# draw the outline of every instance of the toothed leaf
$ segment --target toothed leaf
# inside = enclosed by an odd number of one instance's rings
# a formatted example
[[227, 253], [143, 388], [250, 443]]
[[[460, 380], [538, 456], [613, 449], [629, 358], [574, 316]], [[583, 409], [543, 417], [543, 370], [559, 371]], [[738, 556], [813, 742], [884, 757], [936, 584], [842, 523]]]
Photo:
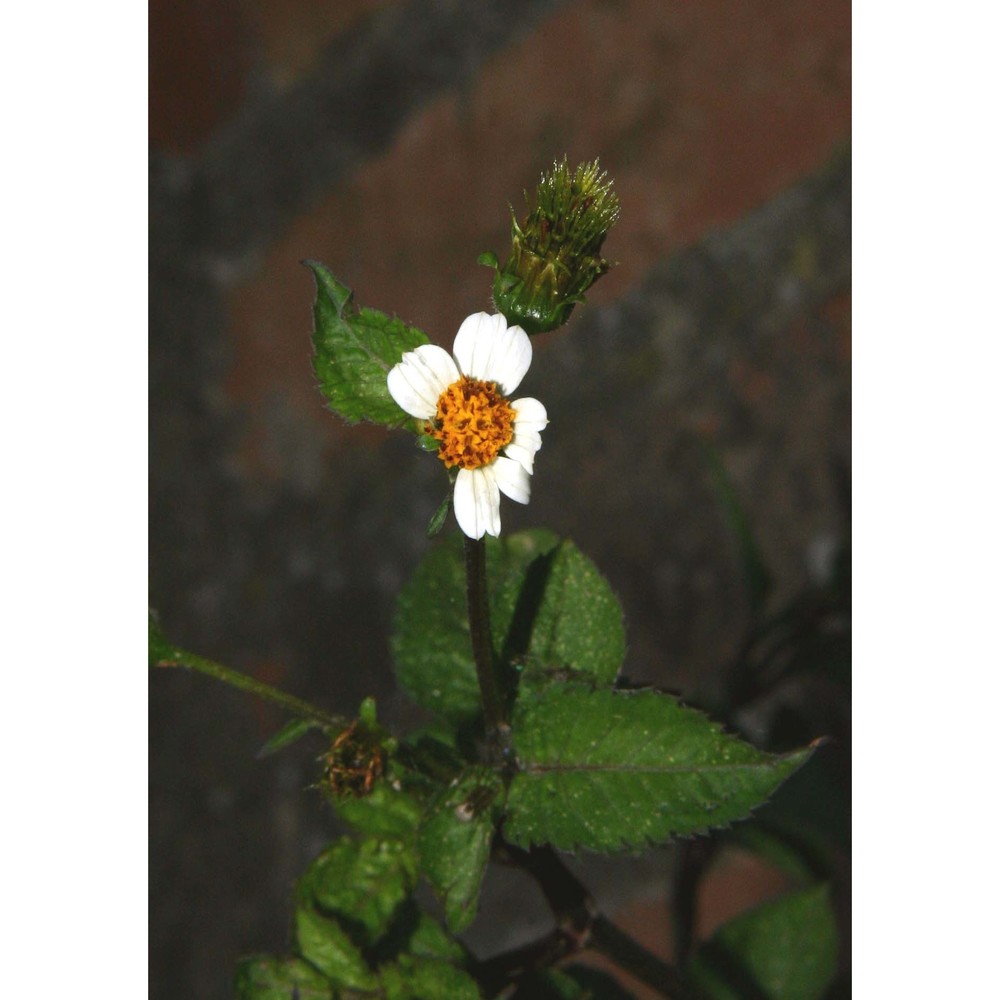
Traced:
[[404, 353], [428, 342], [427, 336], [421, 331], [374, 309], [356, 307], [350, 290], [335, 279], [323, 265], [313, 261], [306, 261], [315, 276], [317, 291], [314, 308], [313, 365], [320, 387], [332, 410], [351, 423], [366, 420], [393, 427], [410, 419], [391, 397], [387, 385], [388, 372], [401, 358]]
[[784, 779], [808, 759], [811, 749], [784, 755], [769, 755], [727, 733], [699, 712], [682, 706], [675, 698], [656, 692], [595, 690], [580, 684], [554, 683], [540, 690], [526, 690], [519, 700], [513, 719], [515, 749], [520, 769], [510, 785], [504, 836], [522, 846], [547, 843], [559, 849], [623, 850], [723, 826], [741, 818], [765, 801]]
[[296, 944], [299, 955], [315, 967], [337, 986], [362, 990], [375, 988], [377, 982], [360, 949], [339, 922], [320, 913], [311, 904], [303, 903], [296, 910], [294, 923]]

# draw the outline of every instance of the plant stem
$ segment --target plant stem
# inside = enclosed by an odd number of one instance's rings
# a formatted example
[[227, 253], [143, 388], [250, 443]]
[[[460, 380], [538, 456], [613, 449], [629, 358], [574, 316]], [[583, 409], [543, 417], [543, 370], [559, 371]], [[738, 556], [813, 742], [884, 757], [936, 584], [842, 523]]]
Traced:
[[487, 998], [496, 996], [508, 987], [537, 970], [552, 967], [575, 950], [570, 939], [558, 928], [538, 939], [494, 956], [477, 964], [475, 974], [483, 993]]
[[490, 960], [483, 966], [493, 985], [506, 970], [508, 982], [534, 969], [546, 967], [567, 956], [589, 949], [602, 953], [631, 975], [668, 997], [684, 998], [683, 987], [675, 967], [650, 952], [600, 913], [586, 888], [563, 862], [550, 846], [535, 847], [527, 851], [498, 839], [494, 846], [496, 860], [521, 868], [536, 880], [558, 924], [557, 929], [538, 941]]
[[681, 840], [677, 842], [674, 864], [674, 873], [671, 897], [674, 937], [674, 954], [676, 962], [683, 967], [688, 960], [694, 944], [697, 919], [697, 898], [701, 878], [715, 852], [715, 841], [699, 839], [695, 840]]
[[590, 947], [603, 954], [636, 978], [667, 996], [680, 1000], [686, 995], [675, 967], [664, 961], [644, 947], [599, 913], [595, 918], [591, 928]]
[[587, 889], [561, 860], [555, 850], [548, 846], [534, 847], [527, 851], [501, 840], [497, 845], [497, 859], [515, 866], [529, 874], [535, 879], [560, 927], [580, 940], [580, 947], [585, 946], [588, 933], [597, 913], [596, 907]]
[[298, 716], [316, 721], [326, 727], [343, 728], [348, 725], [348, 720], [330, 714], [306, 702], [243, 673], [188, 651], [174, 648], [169, 657], [161, 657], [156, 663], [156, 667], [175, 667], [190, 668], [276, 704]]
[[485, 541], [465, 536], [464, 543], [468, 613], [473, 654], [482, 701], [487, 742], [498, 763], [502, 763], [509, 754], [510, 740], [510, 728], [506, 718], [505, 686], [501, 684], [494, 658], [490, 625], [486, 571]]

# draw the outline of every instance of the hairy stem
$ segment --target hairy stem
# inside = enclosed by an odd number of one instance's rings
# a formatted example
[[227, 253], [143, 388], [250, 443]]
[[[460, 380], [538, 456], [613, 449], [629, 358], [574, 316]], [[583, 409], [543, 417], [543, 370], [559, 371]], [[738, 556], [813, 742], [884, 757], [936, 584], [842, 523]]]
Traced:
[[502, 763], [509, 753], [510, 729], [506, 716], [506, 700], [493, 654], [486, 576], [486, 553], [484, 539], [472, 539], [466, 536], [464, 541], [467, 599], [472, 648], [483, 707], [487, 741], [496, 763]]
[[169, 656], [162, 656], [155, 665], [159, 667], [190, 668], [276, 704], [300, 717], [313, 720], [324, 726], [342, 728], [348, 725], [348, 720], [328, 713], [306, 702], [243, 673], [188, 651], [174, 648]]

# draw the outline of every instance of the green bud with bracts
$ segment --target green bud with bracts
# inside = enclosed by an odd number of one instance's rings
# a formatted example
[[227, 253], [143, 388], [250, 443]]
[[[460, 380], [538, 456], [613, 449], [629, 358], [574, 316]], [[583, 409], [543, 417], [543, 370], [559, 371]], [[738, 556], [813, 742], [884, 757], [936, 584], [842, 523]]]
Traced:
[[613, 265], [599, 253], [610, 227], [620, 218], [619, 201], [597, 160], [579, 166], [572, 172], [565, 157], [562, 163], [555, 162], [551, 171], [543, 174], [537, 188], [534, 207], [525, 191], [529, 212], [520, 225], [512, 209], [512, 244], [510, 256], [501, 269], [494, 253], [480, 255], [479, 262], [494, 268], [493, 298], [496, 309], [512, 325], [520, 326], [531, 335], [555, 329], [567, 321], [575, 305], [583, 301], [586, 290]]

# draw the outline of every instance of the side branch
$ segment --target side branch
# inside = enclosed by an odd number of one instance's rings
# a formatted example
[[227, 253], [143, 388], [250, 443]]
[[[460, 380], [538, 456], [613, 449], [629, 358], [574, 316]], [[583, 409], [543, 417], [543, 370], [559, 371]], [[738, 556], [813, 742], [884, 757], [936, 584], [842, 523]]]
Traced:
[[169, 655], [161, 656], [153, 665], [163, 668], [190, 668], [278, 705], [297, 716], [315, 721], [324, 727], [343, 728], [349, 724], [348, 720], [328, 713], [303, 700], [282, 691], [241, 672], [185, 650], [173, 649]]

